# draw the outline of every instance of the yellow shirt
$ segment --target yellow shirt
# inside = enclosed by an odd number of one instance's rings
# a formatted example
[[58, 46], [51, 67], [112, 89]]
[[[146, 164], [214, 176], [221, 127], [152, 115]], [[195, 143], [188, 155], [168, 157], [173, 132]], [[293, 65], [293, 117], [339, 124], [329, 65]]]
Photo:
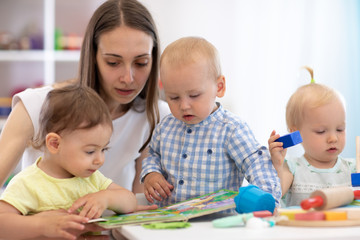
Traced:
[[49, 210], [64, 209], [70, 208], [74, 201], [87, 194], [97, 192], [101, 190], [107, 189], [112, 182], [112, 180], [107, 178], [98, 171], [87, 178], [76, 177], [64, 179], [58, 179], [50, 176], [37, 167], [37, 163], [42, 159], [40, 157], [35, 163], [22, 171], [12, 179], [1, 196], [0, 199], [10, 204], [19, 210], [24, 215], [37, 213]]

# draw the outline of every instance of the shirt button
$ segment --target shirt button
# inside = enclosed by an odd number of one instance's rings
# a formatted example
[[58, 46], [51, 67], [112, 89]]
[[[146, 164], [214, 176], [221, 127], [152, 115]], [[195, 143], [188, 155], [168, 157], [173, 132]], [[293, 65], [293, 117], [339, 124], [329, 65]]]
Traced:
[[190, 129], [187, 129], [187, 133], [190, 133], [188, 134], [192, 133], [192, 129], [188, 128]]
[[210, 149], [208, 149], [207, 152], [208, 154], [212, 154], [214, 152]]
[[258, 152], [258, 155], [262, 155], [262, 151], [260, 149]]
[[186, 159], [187, 158], [187, 154], [183, 154], [182, 157]]
[[177, 182], [181, 185], [182, 185], [184, 184], [184, 180], [179, 180], [179, 182]]

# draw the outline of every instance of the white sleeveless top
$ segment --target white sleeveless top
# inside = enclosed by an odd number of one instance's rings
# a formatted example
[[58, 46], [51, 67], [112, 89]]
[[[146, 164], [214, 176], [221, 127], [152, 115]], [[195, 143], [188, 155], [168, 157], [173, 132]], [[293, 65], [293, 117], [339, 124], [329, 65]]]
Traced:
[[[109, 145], [109, 150], [105, 152], [105, 163], [99, 170], [107, 177], [111, 179], [117, 184], [131, 191], [133, 182], [135, 175], [135, 160], [141, 155], [138, 151], [148, 138], [150, 128], [147, 119], [145, 111], [140, 113], [130, 109], [126, 114], [112, 121], [114, 130]], [[17, 102], [22, 101], [32, 121], [34, 128], [34, 133], [37, 133], [39, 129], [39, 116], [42, 105], [48, 92], [53, 89], [51, 86], [45, 86], [40, 88], [28, 89], [14, 96], [12, 104], [13, 108]], [[29, 146], [25, 151], [22, 157], [22, 169], [34, 163], [39, 156], [42, 156], [42, 152], [36, 150]], [[160, 100], [159, 103], [160, 118], [162, 118], [170, 113], [169, 107], [166, 102]]]
[[291, 206], [299, 206], [302, 200], [308, 198], [312, 192], [319, 189], [323, 189], [332, 187], [347, 186], [351, 187], [351, 173], [356, 172], [356, 164], [354, 159], [344, 159], [339, 156], [336, 163], [333, 168], [327, 169], [322, 169], [316, 168], [309, 164], [305, 158], [306, 157], [302, 156], [297, 158], [286, 159], [286, 163], [288, 164], [290, 171], [294, 177], [293, 182], [288, 192], [284, 196], [286, 207]]

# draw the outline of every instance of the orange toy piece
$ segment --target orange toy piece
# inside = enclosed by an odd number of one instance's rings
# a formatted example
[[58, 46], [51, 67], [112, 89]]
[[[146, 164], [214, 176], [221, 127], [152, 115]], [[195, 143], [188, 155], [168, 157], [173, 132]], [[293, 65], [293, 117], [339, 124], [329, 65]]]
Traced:
[[323, 214], [325, 214], [325, 220], [328, 221], [343, 221], [348, 219], [347, 214], [347, 212], [345, 211], [327, 211]]

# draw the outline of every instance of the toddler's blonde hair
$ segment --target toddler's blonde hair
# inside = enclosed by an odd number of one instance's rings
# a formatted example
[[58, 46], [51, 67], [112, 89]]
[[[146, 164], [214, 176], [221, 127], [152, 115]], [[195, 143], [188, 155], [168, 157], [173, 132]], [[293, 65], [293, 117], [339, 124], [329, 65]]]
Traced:
[[303, 122], [304, 116], [304, 111], [305, 107], [312, 108], [316, 108], [327, 104], [335, 100], [339, 100], [343, 105], [345, 110], [345, 101], [342, 95], [334, 89], [331, 88], [325, 85], [313, 82], [313, 76], [313, 72], [311, 68], [305, 67], [309, 72], [311, 76], [312, 82], [308, 84], [302, 86], [297, 89], [290, 98], [287, 104], [286, 109], [286, 120], [288, 131], [291, 132], [300, 127]]
[[208, 63], [210, 67], [210, 72], [214, 77], [216, 79], [222, 75], [221, 68], [219, 53], [216, 48], [209, 42], [203, 38], [199, 37], [185, 37], [177, 40], [168, 45], [163, 52], [160, 59], [160, 66], [165, 62], [169, 64], [173, 67], [194, 63], [200, 59], [205, 59]]

